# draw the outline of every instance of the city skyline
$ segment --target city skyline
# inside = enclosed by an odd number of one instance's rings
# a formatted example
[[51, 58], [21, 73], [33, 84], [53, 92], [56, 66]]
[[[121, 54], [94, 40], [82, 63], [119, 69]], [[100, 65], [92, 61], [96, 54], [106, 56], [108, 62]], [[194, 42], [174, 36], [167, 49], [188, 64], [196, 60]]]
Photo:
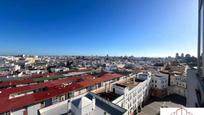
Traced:
[[23, 54], [44, 55], [100, 55], [121, 56], [130, 56], [132, 55], [138, 57], [159, 57], [174, 56], [177, 52], [186, 54], [186, 52], [196, 57], [197, 19], [197, 1], [185, 0], [170, 0], [164, 1], [160, 0], [150, 1], [141, 1], [127, 0], [129, 1], [118, 0], [106, 1], [108, 0], [100, 1], [91, 0], [87, 1], [67, 1], [61, 0], [59, 3], [53, 0], [49, 1], [30, 1], [28, 2], [23, 0], [17, 1], [12, 0], [10, 1], [0, 1], [0, 41], [0, 54], [3, 55]]

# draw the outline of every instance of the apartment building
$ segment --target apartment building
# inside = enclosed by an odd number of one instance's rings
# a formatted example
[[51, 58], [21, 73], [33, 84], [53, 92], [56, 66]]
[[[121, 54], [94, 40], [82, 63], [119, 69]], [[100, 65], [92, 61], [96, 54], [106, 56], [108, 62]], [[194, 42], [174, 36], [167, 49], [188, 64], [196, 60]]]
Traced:
[[173, 74], [175, 75], [171, 75], [170, 78], [170, 86], [168, 92], [169, 90], [169, 94], [174, 94], [172, 93], [180, 95], [184, 97], [186, 97], [186, 87], [187, 89], [186, 84], [186, 80], [187, 76], [180, 75], [178, 74]]
[[[98, 88], [105, 87], [109, 87], [110, 84], [115, 82], [116, 81], [120, 81], [120, 77], [124, 77], [122, 75], [114, 73], [107, 73], [97, 76], [98, 77], [91, 75], [86, 75], [78, 77], [69, 77], [61, 79], [45, 82], [31, 85], [13, 88], [9, 88], [1, 91], [0, 96], [1, 100], [0, 105], [0, 113], [5, 115], [9, 114], [16, 115], [38, 115], [40, 109], [53, 105], [66, 100], [80, 95]], [[8, 105], [4, 106], [5, 102]]]
[[169, 75], [168, 76], [168, 94], [177, 94], [181, 96], [186, 97], [186, 93], [187, 85], [186, 86], [187, 82], [186, 84], [187, 76], [187, 71], [189, 67], [187, 65], [181, 64], [183, 65], [179, 64], [179, 66], [177, 63], [178, 67], [170, 65], [169, 65], [168, 69], [169, 68], [168, 70], [164, 70], [160, 71], [161, 73]]
[[160, 73], [158, 74], [152, 75], [151, 80], [151, 92], [150, 90], [151, 96], [154, 96], [159, 97], [166, 96], [168, 93], [168, 89], [167, 91], [168, 87], [168, 74], [164, 74]]
[[137, 113], [142, 110], [142, 105], [145, 99], [147, 99], [150, 86], [149, 86], [151, 79], [150, 75], [147, 73], [140, 73], [136, 75], [133, 75], [127, 79], [122, 82], [113, 84], [110, 91], [107, 91], [107, 90], [103, 92], [97, 93], [97, 95], [127, 110], [127, 115], [131, 115]]

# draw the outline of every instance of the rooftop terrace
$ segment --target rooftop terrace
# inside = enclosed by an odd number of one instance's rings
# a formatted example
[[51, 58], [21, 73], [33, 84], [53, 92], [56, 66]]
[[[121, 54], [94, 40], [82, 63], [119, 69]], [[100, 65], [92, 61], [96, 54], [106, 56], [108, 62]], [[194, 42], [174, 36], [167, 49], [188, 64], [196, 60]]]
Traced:
[[105, 100], [102, 98], [92, 93], [90, 93], [86, 95], [89, 99], [92, 99], [94, 96], [96, 100], [96, 106], [97, 106], [108, 112], [109, 114], [114, 115], [123, 115], [126, 111], [127, 110], [119, 106], [109, 102], [110, 101]]
[[144, 108], [142, 110], [139, 114], [140, 115], [159, 115], [160, 113], [160, 111], [159, 111], [161, 107], [172, 107], [172, 108], [185, 106], [186, 100], [186, 98], [178, 95], [176, 94], [171, 94], [171, 95], [161, 98], [150, 98], [147, 103], [144, 104]]
[[130, 90], [135, 87], [140, 83], [136, 81], [132, 78], [128, 79], [127, 81], [120, 83], [120, 84], [129, 88]]
[[103, 92], [98, 94], [96, 94], [103, 98], [109, 101], [113, 101], [121, 95], [118, 95], [118, 94], [111, 92]]

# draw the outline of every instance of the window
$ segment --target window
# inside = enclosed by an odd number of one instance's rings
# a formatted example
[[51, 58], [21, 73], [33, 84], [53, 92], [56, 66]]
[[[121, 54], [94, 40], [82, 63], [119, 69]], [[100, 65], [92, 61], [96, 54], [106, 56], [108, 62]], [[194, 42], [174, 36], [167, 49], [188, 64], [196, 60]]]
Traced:
[[157, 87], [157, 85], [154, 86]]

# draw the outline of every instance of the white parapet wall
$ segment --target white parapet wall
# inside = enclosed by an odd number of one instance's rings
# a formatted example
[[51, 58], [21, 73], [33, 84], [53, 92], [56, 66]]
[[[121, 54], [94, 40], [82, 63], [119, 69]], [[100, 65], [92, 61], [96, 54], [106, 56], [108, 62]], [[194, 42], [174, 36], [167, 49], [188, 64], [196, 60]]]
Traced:
[[68, 103], [66, 99], [65, 101], [63, 101], [61, 102], [48, 107], [40, 109], [39, 111], [41, 115], [54, 115], [63, 114], [67, 112], [68, 110]]
[[41, 104], [38, 104], [30, 106], [27, 108], [28, 115], [38, 115], [38, 111], [41, 107]]
[[22, 110], [15, 111], [10, 113], [10, 115], [23, 115], [25, 111], [25, 109], [20, 109]]
[[72, 98], [68, 100], [63, 101], [52, 105], [41, 109], [39, 110], [40, 114], [41, 115], [57, 115], [67, 113], [68, 111], [71, 107], [70, 103], [67, 103], [69, 102], [67, 101], [72, 102], [70, 101], [84, 96], [86, 93], [84, 94], [82, 94], [78, 96]]

